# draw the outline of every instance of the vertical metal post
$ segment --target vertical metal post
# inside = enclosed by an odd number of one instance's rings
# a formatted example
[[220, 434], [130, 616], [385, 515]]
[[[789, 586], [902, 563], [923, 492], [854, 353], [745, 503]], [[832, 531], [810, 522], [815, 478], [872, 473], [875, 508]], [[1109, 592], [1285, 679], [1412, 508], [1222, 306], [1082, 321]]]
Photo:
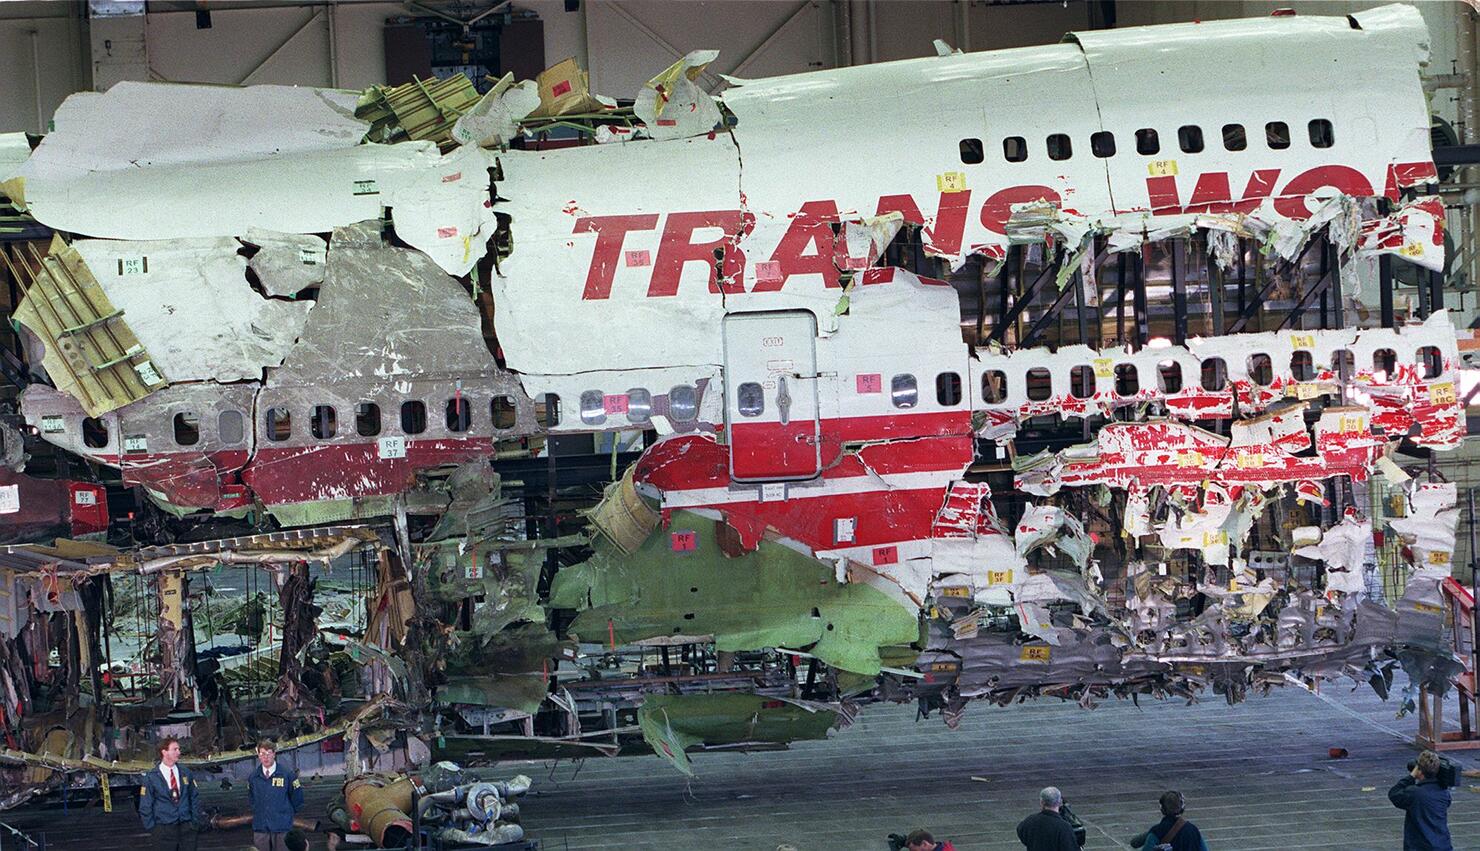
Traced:
[[1223, 270], [1210, 252], [1206, 258], [1207, 266], [1207, 273], [1212, 315], [1213, 335], [1218, 336], [1223, 335], [1225, 330], [1224, 305], [1224, 289]]
[[1319, 327], [1324, 330], [1332, 327], [1329, 323], [1329, 303], [1330, 287], [1324, 285], [1326, 277], [1331, 271], [1330, 266], [1330, 243], [1328, 238], [1329, 230], [1323, 230], [1320, 237], [1321, 243], [1319, 270], [1319, 276], [1315, 286], [1322, 287], [1320, 299]]
[[[1072, 284], [1075, 288], [1075, 300], [1078, 336], [1078, 341], [1082, 344], [1088, 345], [1088, 310], [1086, 288], [1086, 282], [1081, 270], [1076, 270], [1073, 275]], [[1091, 253], [1091, 262], [1094, 262], [1094, 255]], [[1059, 344], [1062, 345], [1062, 337]]]
[[1116, 339], [1117, 345], [1125, 345], [1125, 301], [1127, 292], [1126, 281], [1128, 272], [1129, 256], [1125, 251], [1118, 255], [1118, 269], [1116, 290], [1117, 294], [1116, 301]]
[[1134, 309], [1136, 329], [1135, 349], [1139, 350], [1145, 346], [1149, 339], [1149, 321], [1146, 289], [1145, 256], [1148, 249], [1143, 246], [1142, 250], [1135, 263], [1134, 292]]
[[1238, 278], [1237, 293], [1237, 307], [1239, 315], [1242, 315], [1246, 307], [1246, 248], [1244, 239], [1239, 237], [1238, 242], [1237, 271]]
[[1330, 255], [1330, 268], [1333, 279], [1329, 289], [1332, 295], [1333, 307], [1333, 328], [1344, 328], [1344, 296], [1341, 279], [1342, 259], [1337, 247], [1328, 242], [1327, 249]]
[[994, 332], [999, 340], [1005, 340], [1006, 331], [1005, 326], [1010, 308], [1010, 291], [1013, 287], [1012, 282], [1012, 270], [1015, 254], [1021, 250], [1009, 245], [1004, 261], [1000, 278], [999, 305], [997, 320], [994, 324]]
[[1179, 346], [1184, 345], [1187, 337], [1187, 301], [1184, 277], [1185, 241], [1181, 239], [1172, 239], [1170, 265], [1174, 317], [1173, 330], [1173, 343]]
[[1381, 327], [1388, 328], [1395, 328], [1392, 258], [1391, 254], [1381, 254], [1378, 261], [1380, 294], [1380, 315]]
[[1444, 278], [1442, 271], [1429, 271], [1428, 276], [1428, 284], [1430, 288], [1429, 304], [1431, 312], [1443, 309], [1445, 305], [1443, 292]]

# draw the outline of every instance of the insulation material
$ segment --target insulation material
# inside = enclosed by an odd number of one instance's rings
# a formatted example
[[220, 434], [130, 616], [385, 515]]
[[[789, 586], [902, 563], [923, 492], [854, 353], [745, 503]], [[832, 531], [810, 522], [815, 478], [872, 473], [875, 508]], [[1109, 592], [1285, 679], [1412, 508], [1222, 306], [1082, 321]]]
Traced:
[[227, 382], [261, 378], [265, 367], [279, 365], [302, 332], [314, 303], [264, 298], [252, 289], [245, 275], [248, 260], [237, 254], [238, 242], [228, 238], [136, 242], [80, 239], [72, 246], [94, 274], [110, 301], [120, 309], [161, 373], [172, 382], [208, 380]]
[[1325, 531], [1318, 544], [1300, 547], [1294, 550], [1295, 555], [1322, 561], [1326, 564], [1325, 579], [1327, 592], [1339, 591], [1348, 594], [1361, 595], [1365, 590], [1364, 566], [1367, 549], [1372, 540], [1372, 523], [1348, 516], [1336, 525]]
[[518, 134], [520, 121], [540, 107], [538, 84], [526, 80], [515, 85], [512, 73], [505, 75], [469, 109], [456, 120], [451, 132], [451, 139], [459, 144], [492, 148], [506, 144]]
[[720, 110], [713, 97], [699, 88], [695, 81], [720, 54], [714, 50], [696, 50], [689, 53], [649, 81], [637, 95], [633, 107], [635, 115], [646, 125], [649, 133], [655, 140], [673, 139], [705, 134], [714, 130], [721, 120]]
[[12, 317], [41, 340], [46, 349], [41, 364], [57, 387], [77, 399], [89, 415], [95, 417], [144, 397], [166, 385], [168, 381], [127, 322], [121, 309], [113, 304], [77, 249], [56, 236], [45, 258], [32, 247], [30, 260], [23, 259], [19, 270], [6, 259], [13, 276], [26, 287], [26, 295]]
[[284, 233], [250, 227], [239, 241], [258, 249], [248, 261], [248, 266], [256, 275], [265, 293], [274, 297], [292, 297], [304, 290], [321, 284], [325, 273], [327, 248], [324, 240], [317, 235]]
[[1062, 508], [1048, 505], [1031, 505], [1025, 511], [1015, 531], [1015, 544], [1019, 556], [1025, 556], [1040, 548], [1048, 548], [1051, 553], [1056, 547], [1081, 567], [1085, 566], [1093, 546], [1080, 521]]
[[[335, 110], [337, 93], [268, 86], [242, 89], [126, 83], [103, 94], [83, 93], [70, 97], [58, 113], [57, 126], [21, 169], [32, 214], [49, 227], [93, 236], [137, 240], [242, 236], [255, 227], [294, 233], [318, 233], [382, 215], [384, 208], [395, 208], [398, 235], [433, 258], [452, 274], [464, 274], [482, 257], [493, 225], [486, 163], [477, 149], [460, 149], [442, 158], [432, 142], [411, 142], [395, 145], [358, 145], [365, 125]], [[142, 124], [153, 128], [138, 135], [113, 135]]]

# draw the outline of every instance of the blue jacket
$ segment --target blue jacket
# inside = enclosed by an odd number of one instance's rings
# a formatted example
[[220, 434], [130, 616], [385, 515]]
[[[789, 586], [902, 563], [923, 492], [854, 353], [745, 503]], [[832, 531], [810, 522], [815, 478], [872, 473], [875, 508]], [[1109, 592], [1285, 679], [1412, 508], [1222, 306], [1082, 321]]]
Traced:
[[284, 833], [291, 830], [294, 816], [303, 806], [304, 802], [301, 784], [294, 773], [278, 762], [272, 778], [265, 777], [260, 766], [254, 768], [248, 780], [249, 803], [253, 813], [253, 828], [254, 832]]
[[182, 766], [177, 764], [180, 786], [178, 802], [173, 798], [168, 783], [156, 767], [145, 774], [139, 792], [139, 810], [142, 822], [146, 830], [152, 830], [157, 825], [166, 825], [180, 823], [193, 823], [198, 825], [204, 822], [197, 785], [191, 773]]
[[1403, 851], [1452, 851], [1453, 847], [1447, 824], [1447, 812], [1451, 802], [1451, 793], [1432, 779], [1417, 781], [1410, 775], [1402, 778], [1388, 793], [1389, 800], [1397, 807], [1405, 811]]
[[[1188, 820], [1172, 839], [1173, 851], [1208, 851], [1208, 846], [1195, 825]], [[1154, 851], [1161, 842], [1161, 838], [1169, 833], [1176, 821], [1176, 817], [1164, 817], [1161, 822], [1151, 828], [1146, 835], [1141, 851]]]

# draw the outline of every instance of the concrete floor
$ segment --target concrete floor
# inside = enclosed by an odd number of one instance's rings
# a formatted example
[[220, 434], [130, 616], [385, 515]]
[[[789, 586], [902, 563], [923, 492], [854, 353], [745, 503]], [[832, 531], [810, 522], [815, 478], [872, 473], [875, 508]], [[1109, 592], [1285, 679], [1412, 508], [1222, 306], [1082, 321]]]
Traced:
[[[960, 730], [948, 731], [936, 717], [916, 724], [912, 707], [874, 706], [828, 742], [802, 742], [787, 752], [699, 754], [693, 759], [698, 776], [690, 781], [653, 756], [565, 763], [510, 764], [505, 772], [531, 774], [535, 787], [522, 804], [525, 826], [547, 851], [591, 849], [751, 849], [772, 851], [783, 842], [805, 851], [884, 849], [886, 834], [925, 825], [963, 851], [1018, 851], [1013, 826], [1036, 807], [1037, 789], [1055, 783], [1089, 827], [1088, 849], [1116, 849], [1156, 820], [1156, 799], [1166, 788], [1180, 788], [1212, 851], [1275, 849], [1400, 849], [1402, 816], [1385, 797], [1416, 751], [1407, 743], [1415, 728], [1414, 718], [1394, 719], [1395, 704], [1338, 685], [1318, 697], [1289, 687], [1231, 708], [1218, 700], [1188, 706], [1180, 702], [1112, 702], [1090, 712], [1071, 704], [1041, 701], [1006, 708], [972, 705]], [[45, 839], [48, 851], [152, 847], [122, 795], [111, 815], [96, 807], [28, 808], [0, 815], [0, 820]], [[1480, 779], [1465, 778], [1449, 818], [1457, 849], [1480, 849]], [[200, 849], [242, 849], [250, 834], [203, 833]], [[319, 817], [338, 783], [309, 783], [307, 815]], [[207, 789], [206, 803], [235, 811], [244, 805], [245, 790]], [[1350, 758], [1332, 761], [1326, 751], [1335, 745], [1349, 749]], [[1465, 768], [1476, 768], [1480, 752], [1458, 757]], [[0, 831], [0, 851], [19, 847]], [[315, 836], [312, 848], [325, 849], [324, 836]]]
[[[1381, 703], [1366, 686], [1356, 693], [1337, 685], [1318, 697], [1289, 687], [1231, 708], [1219, 699], [1190, 706], [1177, 702], [1113, 702], [1089, 712], [1071, 704], [1041, 701], [1005, 708], [971, 705], [959, 731], [948, 731], [936, 717], [916, 724], [912, 707], [870, 706], [853, 727], [782, 753], [697, 755], [691, 783], [654, 758], [567, 765], [535, 775], [535, 795], [524, 804], [525, 823], [546, 849], [639, 848], [774, 849], [783, 842], [800, 849], [884, 849], [886, 834], [924, 826], [962, 851], [1021, 851], [1013, 830], [1018, 820], [1036, 809], [1038, 788], [1056, 784], [1089, 829], [1088, 849], [1119, 848], [1158, 819], [1156, 798], [1169, 787], [1185, 792], [1189, 814], [1213, 849], [1401, 849], [1402, 815], [1385, 796], [1416, 752], [1407, 741], [1417, 727], [1413, 718], [1393, 719], [1396, 703]], [[1457, 849], [1480, 849], [1480, 780], [1465, 778], [1449, 817]], [[1348, 749], [1350, 757], [1332, 761], [1327, 752], [1333, 745]], [[1479, 750], [1459, 758], [1464, 768], [1476, 768]]]

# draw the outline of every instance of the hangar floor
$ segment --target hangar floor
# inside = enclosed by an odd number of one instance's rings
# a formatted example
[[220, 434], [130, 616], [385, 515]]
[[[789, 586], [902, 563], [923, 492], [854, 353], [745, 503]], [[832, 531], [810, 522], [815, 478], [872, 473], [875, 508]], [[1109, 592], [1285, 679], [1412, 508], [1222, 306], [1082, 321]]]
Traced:
[[[1089, 827], [1089, 848], [1124, 848], [1126, 840], [1155, 821], [1156, 797], [1168, 787], [1185, 791], [1192, 817], [1215, 851], [1304, 848], [1360, 851], [1400, 848], [1402, 815], [1387, 802], [1386, 791], [1416, 752], [1406, 741], [1415, 728], [1414, 718], [1394, 719], [1395, 702], [1381, 703], [1365, 687], [1354, 693], [1339, 685], [1316, 697], [1291, 687], [1231, 708], [1218, 700], [1186, 706], [1179, 702], [1110, 702], [1091, 712], [1063, 703], [1040, 701], [1004, 709], [973, 705], [958, 732], [949, 731], [935, 718], [916, 724], [912, 706], [875, 706], [830, 742], [807, 742], [781, 753], [697, 755], [691, 782], [654, 757], [510, 767], [531, 774], [536, 784], [523, 806], [525, 824], [547, 851], [594, 849], [773, 849], [786, 842], [801, 850], [886, 848], [886, 834], [925, 825], [964, 851], [1017, 851], [1013, 825], [1036, 806], [1036, 790], [1056, 783]], [[134, 847], [146, 842], [126, 798], [118, 813], [104, 815], [99, 808], [27, 808], [0, 817], [23, 831], [46, 834], [47, 851]], [[1480, 849], [1480, 780], [1464, 778], [1449, 818], [1457, 849]], [[250, 837], [240, 832], [204, 834], [201, 849], [240, 849]], [[334, 784], [310, 784], [309, 815], [318, 815], [334, 790]], [[245, 792], [209, 790], [206, 803], [239, 809]], [[1476, 768], [1478, 753], [1458, 756], [1465, 769]], [[1331, 760], [1330, 747], [1348, 748], [1350, 758]], [[11, 849], [15, 838], [5, 836], [0, 849]]]

